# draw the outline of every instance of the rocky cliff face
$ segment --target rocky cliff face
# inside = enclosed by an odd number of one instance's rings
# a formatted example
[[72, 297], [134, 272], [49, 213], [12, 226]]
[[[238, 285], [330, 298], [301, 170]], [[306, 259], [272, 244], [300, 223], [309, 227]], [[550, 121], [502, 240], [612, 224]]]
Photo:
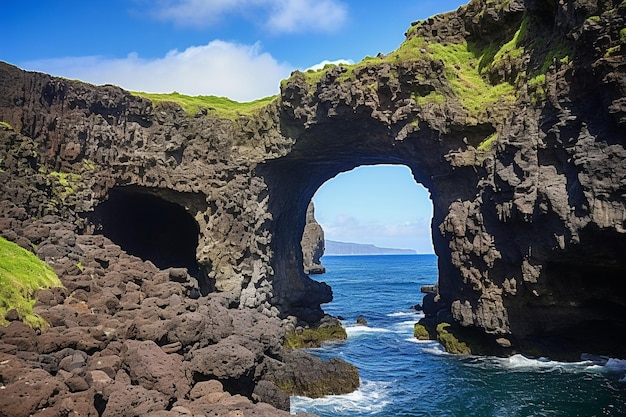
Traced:
[[[315, 73], [295, 73], [282, 84], [281, 96], [260, 111], [228, 119], [207, 108], [190, 115], [174, 104], [157, 105], [112, 86], [96, 87], [0, 65], [0, 119], [13, 127], [2, 132], [2, 199], [13, 204], [3, 215], [8, 225], [17, 209], [36, 219], [54, 213], [74, 223], [78, 232], [117, 235], [117, 244], [131, 246], [123, 225], [108, 225], [104, 219], [127, 209], [128, 197], [105, 207], [116, 194], [185, 208], [176, 221], [190, 220], [198, 240], [192, 260], [197, 260], [200, 285], [204, 292], [229, 292], [241, 308], [253, 308], [268, 316], [295, 316], [312, 323], [322, 316], [320, 305], [333, 297], [329, 286], [307, 278], [302, 269], [301, 241], [308, 205], [316, 189], [335, 175], [360, 165], [390, 163], [408, 165], [417, 181], [429, 189], [434, 204], [433, 239], [439, 262], [439, 292], [434, 314], [513, 349], [542, 349], [544, 340], [566, 341], [565, 349], [624, 355], [623, 348], [611, 343], [613, 333], [626, 331], [625, 264], [626, 239], [625, 94], [626, 5], [616, 0], [594, 1], [476, 0], [459, 10], [413, 24], [399, 50], [347, 67], [337, 66]], [[162, 248], [157, 245], [145, 256], [157, 263], [163, 259]]]

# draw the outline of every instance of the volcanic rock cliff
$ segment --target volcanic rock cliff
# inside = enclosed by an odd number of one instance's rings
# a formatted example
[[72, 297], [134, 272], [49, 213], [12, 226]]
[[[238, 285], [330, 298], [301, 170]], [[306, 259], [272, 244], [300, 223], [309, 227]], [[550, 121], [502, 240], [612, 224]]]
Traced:
[[[433, 238], [439, 264], [439, 284], [428, 314], [509, 350], [541, 352], [556, 344], [565, 352], [587, 351], [626, 356], [613, 335], [626, 331], [626, 138], [626, 59], [626, 3], [616, 0], [477, 0], [455, 11], [413, 24], [406, 34], [406, 41], [393, 53], [368, 58], [352, 66], [331, 66], [319, 72], [296, 72], [281, 84], [281, 95], [257, 110], [225, 115], [209, 106], [188, 112], [175, 103], [151, 101], [113, 86], [95, 86], [20, 70], [5, 64], [0, 65], [0, 120], [11, 126], [2, 130], [1, 193], [4, 223], [10, 229], [18, 212], [23, 220], [55, 215], [73, 224], [79, 234], [104, 234], [129, 252], [150, 260], [158, 267], [185, 266], [197, 276], [202, 294], [224, 292], [242, 309], [250, 308], [269, 317], [293, 317], [313, 324], [324, 315], [320, 305], [332, 300], [331, 288], [304, 275], [301, 242], [308, 204], [318, 187], [337, 174], [361, 165], [386, 163], [405, 164], [430, 192], [434, 207]], [[5, 226], [3, 234], [28, 246], [28, 232], [10, 233]], [[42, 259], [55, 261], [43, 247], [33, 248]], [[163, 212], [166, 218], [176, 226], [163, 228]], [[171, 255], [172, 241], [180, 251]], [[121, 213], [136, 213], [121, 221]]]

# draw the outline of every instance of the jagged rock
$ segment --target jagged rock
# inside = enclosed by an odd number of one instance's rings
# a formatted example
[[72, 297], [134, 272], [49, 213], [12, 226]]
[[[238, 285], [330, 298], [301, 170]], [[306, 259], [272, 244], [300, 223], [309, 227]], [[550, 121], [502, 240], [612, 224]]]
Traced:
[[268, 369], [264, 378], [272, 383], [282, 391], [294, 395], [301, 395], [316, 398], [321, 397], [330, 393], [336, 395], [350, 393], [357, 389], [360, 384], [358, 372], [354, 366], [338, 358], [331, 358], [328, 362], [301, 351], [296, 350], [286, 353], [283, 362], [273, 361], [268, 361]]
[[325, 268], [321, 263], [320, 258], [324, 255], [325, 246], [324, 233], [322, 228], [316, 221], [314, 213], [314, 206], [313, 202], [310, 202], [306, 214], [306, 222], [303, 233], [301, 243], [303, 259], [303, 266], [305, 274], [321, 274], [325, 272]]
[[259, 401], [270, 404], [278, 409], [282, 410], [289, 411], [290, 407], [290, 394], [283, 391], [273, 383], [266, 380], [262, 380], [254, 387], [253, 397]]

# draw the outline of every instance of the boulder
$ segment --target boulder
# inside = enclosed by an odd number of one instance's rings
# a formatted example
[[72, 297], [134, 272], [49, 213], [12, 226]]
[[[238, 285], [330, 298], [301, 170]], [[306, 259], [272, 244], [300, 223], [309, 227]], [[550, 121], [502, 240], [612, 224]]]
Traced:
[[257, 355], [239, 344], [231, 338], [227, 338], [216, 344], [205, 347], [191, 352], [187, 368], [192, 374], [194, 379], [203, 378], [214, 378], [219, 380], [238, 379], [252, 376], [257, 362]]
[[125, 343], [126, 351], [123, 357], [123, 361], [128, 368], [130, 377], [133, 384], [140, 385], [149, 390], [156, 390], [170, 397], [175, 397], [182, 398], [190, 391], [190, 382], [185, 375], [182, 356], [175, 354], [166, 354], [154, 341], [145, 341], [127, 340]]
[[300, 395], [315, 398], [331, 395], [337, 395], [350, 393], [356, 390], [360, 385], [358, 370], [352, 365], [338, 358], [333, 358], [327, 361], [323, 360], [303, 351], [295, 350], [286, 353], [282, 362], [276, 361], [268, 361], [264, 379], [271, 382], [282, 391], [292, 395]]

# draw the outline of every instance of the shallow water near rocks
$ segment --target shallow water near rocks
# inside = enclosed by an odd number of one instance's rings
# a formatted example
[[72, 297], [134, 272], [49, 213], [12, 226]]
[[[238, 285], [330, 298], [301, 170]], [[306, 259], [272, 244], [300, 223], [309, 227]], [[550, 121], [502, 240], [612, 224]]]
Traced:
[[[361, 377], [361, 388], [352, 394], [315, 399], [292, 397], [291, 413], [315, 413], [322, 417], [339, 416], [495, 416], [499, 417], [536, 416], [626, 416], [626, 361], [589, 356], [577, 363], [561, 363], [544, 358], [531, 359], [518, 355], [508, 358], [457, 356], [446, 354], [436, 342], [420, 342], [412, 337], [413, 325], [422, 315], [409, 307], [421, 302], [420, 286], [435, 283], [437, 278], [437, 261], [435, 255], [387, 255], [383, 256], [324, 256], [322, 261], [327, 270], [326, 274], [313, 277], [332, 286], [335, 300], [323, 308], [330, 314], [344, 317], [348, 335], [347, 342], [329, 344], [309, 351], [323, 358], [340, 357], [358, 367]], [[367, 326], [356, 326], [356, 318], [362, 314], [368, 321]]]

